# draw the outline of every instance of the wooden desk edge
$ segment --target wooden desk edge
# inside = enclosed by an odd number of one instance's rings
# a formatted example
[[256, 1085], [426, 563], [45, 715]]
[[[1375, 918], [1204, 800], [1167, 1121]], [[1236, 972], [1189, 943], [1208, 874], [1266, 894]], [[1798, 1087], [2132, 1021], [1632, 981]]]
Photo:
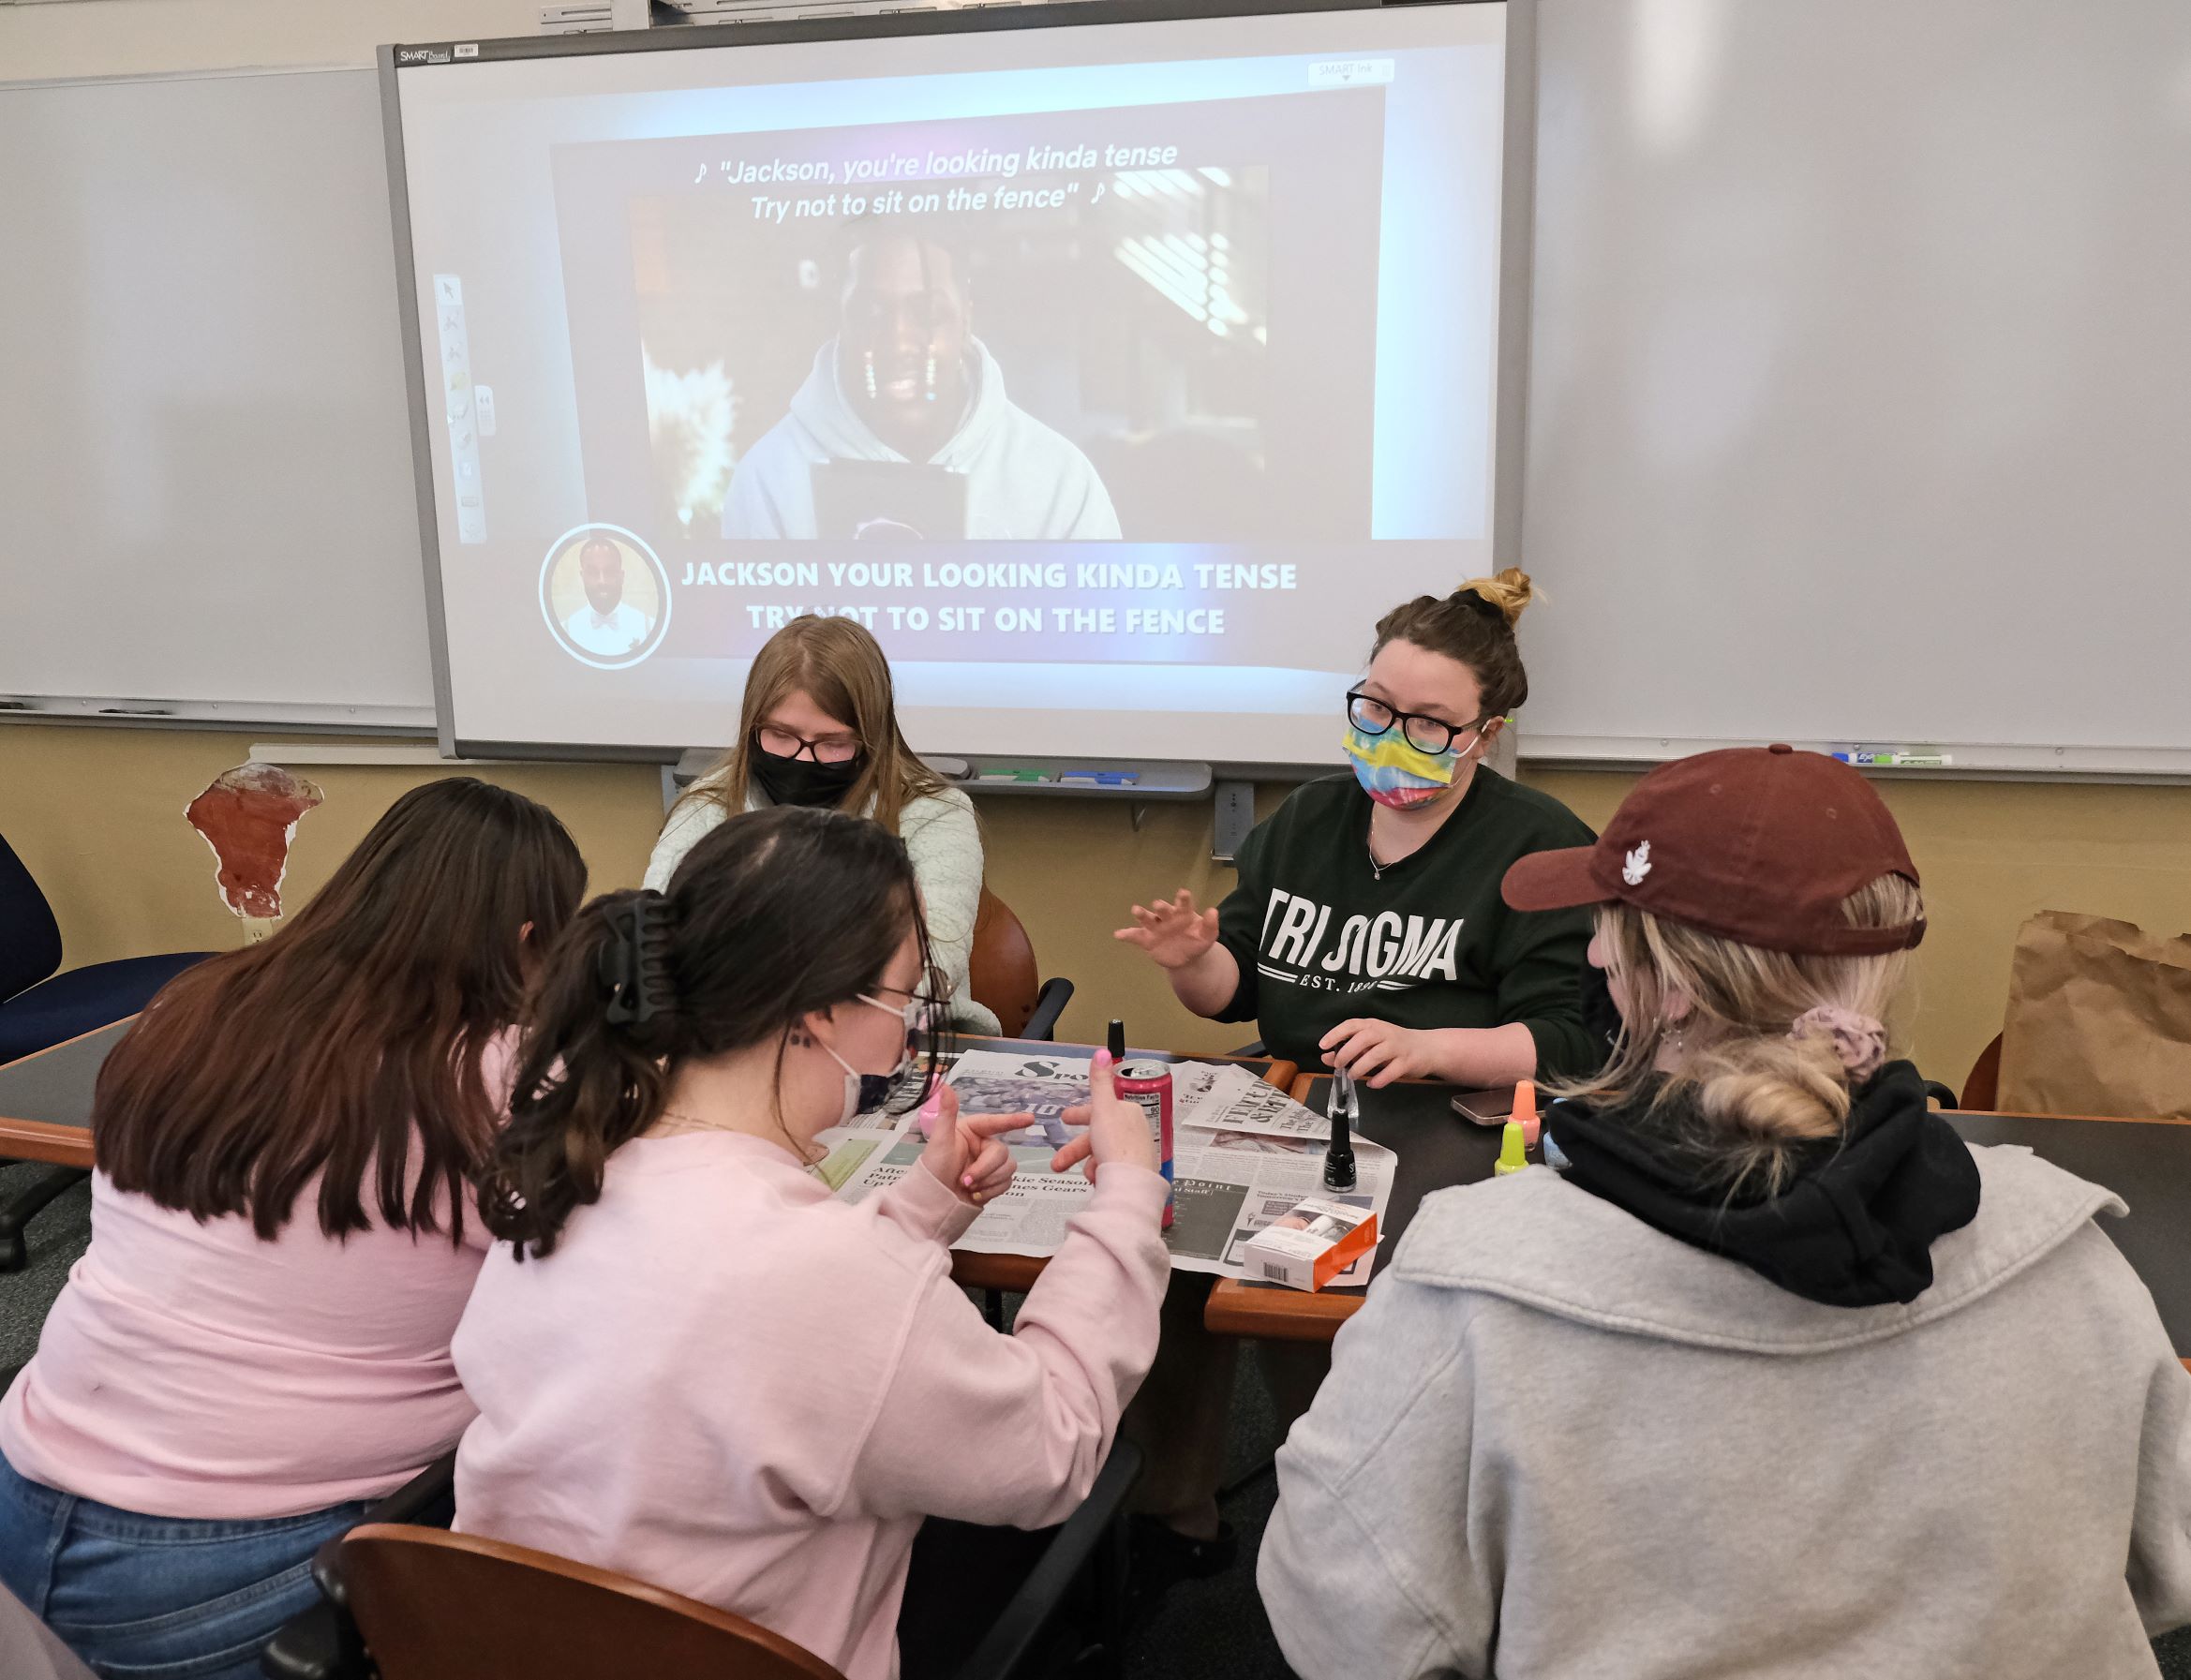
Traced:
[[89, 1129], [36, 1121], [0, 1118], [0, 1161], [38, 1162], [89, 1169], [94, 1164]]

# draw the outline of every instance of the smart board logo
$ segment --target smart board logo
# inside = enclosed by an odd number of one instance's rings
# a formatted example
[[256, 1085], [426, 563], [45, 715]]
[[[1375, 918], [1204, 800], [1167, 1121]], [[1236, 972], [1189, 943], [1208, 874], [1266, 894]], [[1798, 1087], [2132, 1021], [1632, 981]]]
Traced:
[[1341, 87], [1361, 85], [1388, 84], [1394, 81], [1394, 62], [1391, 59], [1357, 59], [1353, 60], [1320, 62], [1310, 67], [1308, 76], [1311, 87]]
[[396, 49], [395, 61], [399, 66], [449, 64], [452, 57], [451, 49], [444, 47]]

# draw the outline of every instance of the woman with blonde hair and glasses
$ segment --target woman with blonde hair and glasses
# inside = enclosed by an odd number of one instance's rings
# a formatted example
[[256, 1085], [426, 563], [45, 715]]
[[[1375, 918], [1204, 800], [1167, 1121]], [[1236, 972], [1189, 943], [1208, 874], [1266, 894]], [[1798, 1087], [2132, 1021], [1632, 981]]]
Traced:
[[692, 846], [733, 813], [776, 806], [804, 806], [871, 817], [904, 841], [917, 878], [936, 964], [949, 983], [951, 1024], [964, 1033], [994, 1034], [1000, 1023], [966, 989], [984, 871], [983, 847], [972, 803], [965, 794], [949, 786], [917, 756], [899, 729], [889, 664], [877, 641], [856, 618], [810, 616], [795, 618], [765, 643], [749, 672], [737, 739], [717, 765], [694, 782], [668, 815], [646, 870], [645, 886], [662, 891]]
[[1333, 1374], [1284, 1448], [1258, 1577], [1280, 1646], [1304, 1680], [1357, 1675], [1656, 1680], [1711, 1673], [1809, 1679], [1864, 1674], [2124, 1677], [2157, 1673], [2149, 1638], [2191, 1617], [2191, 1386], [2147, 1290], [2099, 1227], [2123, 1202], [2020, 1149], [1968, 1148], [1887, 1044], [1925, 919], [1917, 874], [1888, 810], [1860, 774], [1824, 756], [1779, 747], [1711, 752], [1660, 767], [1636, 785], [1595, 846], [1524, 858], [1506, 874], [1505, 899], [1517, 908], [1596, 907], [1592, 949], [1624, 1025], [1612, 1062], [1546, 1113], [1543, 1167], [1431, 1197], [1336, 1346]]

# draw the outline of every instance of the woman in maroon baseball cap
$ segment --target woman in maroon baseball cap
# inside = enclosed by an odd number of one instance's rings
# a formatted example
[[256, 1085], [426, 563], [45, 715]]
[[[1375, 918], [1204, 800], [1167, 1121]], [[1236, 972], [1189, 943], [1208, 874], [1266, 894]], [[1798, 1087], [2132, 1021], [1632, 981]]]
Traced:
[[1622, 1023], [1612, 1062], [1547, 1113], [1543, 1168], [1431, 1197], [1339, 1345], [1332, 1375], [1278, 1457], [1279, 1494], [1258, 1573], [1278, 1643], [1303, 1680], [1365, 1674], [1666, 1680], [1701, 1673], [2151, 1676], [2149, 1635], [2191, 1620], [2191, 1388], [2145, 1287], [2094, 1223], [2123, 1203], [2019, 1149], [1971, 1149], [1930, 1106], [1915, 1067], [1887, 1056], [1888, 1021], [1926, 925], [1916, 872], [1885, 804], [1855, 770], [1782, 746], [1708, 753], [1661, 767], [1640, 781], [1595, 845], [1521, 858], [1504, 878], [1514, 908], [1594, 907], [1591, 961], [1604, 971]]

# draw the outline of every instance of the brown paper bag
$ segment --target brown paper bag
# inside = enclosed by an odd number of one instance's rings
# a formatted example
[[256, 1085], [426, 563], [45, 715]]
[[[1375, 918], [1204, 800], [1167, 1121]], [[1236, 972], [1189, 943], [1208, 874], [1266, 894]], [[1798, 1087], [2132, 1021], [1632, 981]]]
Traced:
[[2191, 936], [2154, 936], [2128, 923], [2064, 912], [2047, 912], [2027, 920], [2018, 935], [2004, 1033], [1998, 1104], [2002, 1111], [2155, 1118], [2191, 1118]]

